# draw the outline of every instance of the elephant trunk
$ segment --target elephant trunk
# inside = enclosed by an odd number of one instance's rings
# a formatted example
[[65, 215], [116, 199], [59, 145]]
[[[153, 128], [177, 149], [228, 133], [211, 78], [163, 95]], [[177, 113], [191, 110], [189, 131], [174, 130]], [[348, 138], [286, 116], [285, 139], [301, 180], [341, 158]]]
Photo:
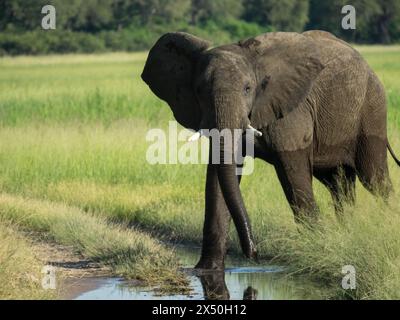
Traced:
[[[256, 258], [257, 253], [253, 239], [250, 223], [239, 186], [239, 182], [236, 173], [236, 164], [234, 160], [233, 146], [235, 142], [232, 137], [233, 144], [227, 148], [223, 142], [221, 136], [219, 152], [219, 164], [216, 164], [218, 177], [222, 193], [238, 233], [239, 238], [242, 250], [246, 257], [251, 258]], [[224, 156], [231, 157], [228, 159]], [[209, 146], [213, 146], [212, 142]]]

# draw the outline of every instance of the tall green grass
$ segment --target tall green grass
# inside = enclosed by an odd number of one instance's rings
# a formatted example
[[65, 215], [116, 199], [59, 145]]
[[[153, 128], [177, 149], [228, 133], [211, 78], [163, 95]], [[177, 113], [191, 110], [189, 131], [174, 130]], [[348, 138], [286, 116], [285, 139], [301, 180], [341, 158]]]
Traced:
[[116, 54], [92, 55], [84, 56], [80, 55], [62, 56], [52, 56], [44, 58], [30, 57], [2, 58], [0, 62], [1, 71], [0, 76], [0, 123], [4, 125], [23, 125], [34, 122], [47, 123], [61, 123], [75, 121], [83, 124], [91, 121], [95, 121], [109, 124], [118, 119], [135, 118], [140, 118], [152, 123], [158, 122], [170, 116], [167, 108], [161, 108], [162, 103], [149, 94], [146, 86], [140, 78], [141, 70], [146, 53], [129, 54]]
[[[100, 219], [102, 228], [114, 228], [109, 221], [131, 223], [164, 238], [200, 243], [203, 218], [205, 171], [205, 165], [149, 165], [145, 157], [148, 144], [145, 140], [146, 130], [156, 127], [165, 127], [172, 116], [168, 108], [152, 94], [139, 78], [146, 54], [112, 54], [89, 56], [18, 57], [0, 60], [0, 112], [1, 116], [0, 141], [0, 189], [10, 197], [21, 199], [32, 199], [23, 207], [29, 211], [35, 200], [50, 206], [65, 203], [63, 222], [67, 223], [69, 206], [77, 219]], [[399, 298], [400, 210], [398, 203], [400, 188], [400, 171], [390, 159], [390, 171], [396, 192], [387, 204], [382, 203], [357, 184], [357, 203], [355, 207], [346, 207], [344, 224], [339, 224], [334, 217], [330, 196], [324, 187], [315, 181], [315, 194], [321, 209], [321, 225], [316, 231], [304, 230], [293, 222], [293, 217], [272, 167], [256, 159], [254, 174], [244, 177], [241, 187], [252, 222], [261, 257], [290, 266], [291, 272], [304, 274], [329, 286], [336, 293], [332, 297], [371, 298]], [[400, 47], [378, 48], [364, 47], [360, 49], [386, 86], [389, 104], [389, 138], [394, 149], [400, 154], [399, 126], [400, 86]], [[341, 288], [341, 267], [349, 264], [355, 266], [357, 273], [357, 290], [346, 291]], [[231, 249], [240, 252], [233, 227], [230, 234]], [[50, 219], [47, 226], [51, 229], [54, 223]]]

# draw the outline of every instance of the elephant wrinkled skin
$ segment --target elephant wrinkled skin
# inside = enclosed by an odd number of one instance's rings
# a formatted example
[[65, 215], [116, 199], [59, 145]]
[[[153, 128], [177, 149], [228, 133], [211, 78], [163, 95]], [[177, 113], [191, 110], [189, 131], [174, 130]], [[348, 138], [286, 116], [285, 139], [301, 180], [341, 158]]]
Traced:
[[[353, 201], [356, 175], [365, 187], [374, 194], [387, 197], [391, 189], [387, 161], [387, 148], [397, 161], [387, 139], [386, 104], [384, 88], [377, 77], [358, 52], [346, 43], [327, 32], [319, 31], [308, 31], [301, 34], [284, 32], [268, 33], [233, 44], [212, 48], [208, 42], [192, 35], [180, 32], [164, 34], [150, 51], [143, 73], [142, 78], [156, 95], [169, 104], [177, 121], [183, 126], [194, 130], [205, 129], [246, 129], [250, 125], [263, 133], [255, 139], [255, 157], [263, 159], [273, 165], [296, 220], [310, 222], [316, 220], [318, 210], [312, 190], [312, 177], [319, 179], [331, 192], [336, 212], [341, 216], [343, 200]], [[223, 269], [230, 216], [236, 227], [244, 254], [251, 259], [257, 255], [249, 220], [239, 187], [240, 177], [235, 174], [236, 164], [214, 164], [210, 162], [207, 169], [204, 228], [202, 254], [196, 268], [213, 269]]]

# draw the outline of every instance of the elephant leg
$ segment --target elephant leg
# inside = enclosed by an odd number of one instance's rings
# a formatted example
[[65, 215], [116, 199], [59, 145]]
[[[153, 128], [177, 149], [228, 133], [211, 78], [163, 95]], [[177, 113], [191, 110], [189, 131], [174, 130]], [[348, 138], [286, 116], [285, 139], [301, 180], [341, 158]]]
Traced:
[[[203, 237], [201, 257], [195, 268], [205, 269], [224, 270], [224, 263], [227, 247], [227, 240], [231, 215], [227, 207], [221, 191], [217, 173], [217, 169], [215, 165], [209, 164], [207, 168], [206, 187], [205, 210], [205, 217], [203, 229]], [[241, 176], [237, 175], [240, 183]]]
[[275, 169], [287, 199], [294, 213], [296, 223], [297, 222], [314, 222], [317, 218], [318, 208], [315, 201], [312, 188], [312, 170], [310, 148], [302, 150], [287, 152], [282, 152], [278, 153], [278, 160], [275, 165]]
[[373, 136], [361, 136], [358, 142], [356, 158], [356, 166], [357, 174], [363, 186], [373, 194], [387, 199], [392, 190], [392, 186], [389, 175], [387, 160], [387, 144], [386, 140]]
[[314, 176], [322, 183], [327, 187], [331, 194], [335, 210], [338, 217], [341, 217], [343, 213], [343, 203], [347, 202], [354, 205], [355, 199], [355, 190], [356, 174], [355, 169], [348, 166], [340, 167], [319, 171], [314, 172]]

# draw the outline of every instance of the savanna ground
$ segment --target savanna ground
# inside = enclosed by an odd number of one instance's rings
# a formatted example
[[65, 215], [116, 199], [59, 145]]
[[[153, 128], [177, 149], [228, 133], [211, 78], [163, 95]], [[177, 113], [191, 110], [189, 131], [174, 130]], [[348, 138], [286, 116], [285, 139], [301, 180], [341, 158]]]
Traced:
[[[154, 96], [139, 78], [147, 53], [1, 58], [0, 66], [0, 298], [53, 298], [57, 295], [41, 289], [39, 280], [42, 263], [35, 255], [35, 238], [72, 247], [78, 253], [109, 268], [113, 274], [142, 280], [151, 284], [184, 285], [186, 280], [179, 270], [179, 262], [172, 249], [162, 244], [158, 238], [200, 244], [203, 218], [205, 165], [150, 165], [146, 160], [146, 151], [150, 143], [144, 139], [149, 128], [166, 128], [173, 117], [168, 107]], [[329, 289], [327, 298], [386, 299], [400, 298], [400, 170], [389, 156], [390, 171], [395, 191], [388, 204], [382, 203], [357, 184], [357, 205], [345, 208], [345, 220], [342, 225], [335, 220], [330, 196], [323, 186], [315, 182], [316, 197], [321, 209], [321, 226], [313, 231], [297, 227], [271, 165], [255, 160], [255, 173], [242, 179], [243, 196], [251, 218], [261, 259], [266, 263], [271, 261], [287, 266], [292, 274], [297, 274], [322, 284]], [[400, 46], [382, 47], [358, 47], [385, 85], [388, 99], [389, 138], [394, 150], [400, 155]], [[341, 287], [343, 265], [354, 265], [358, 281], [356, 290], [344, 291]], [[239, 253], [235, 230], [231, 227], [231, 252]]]

